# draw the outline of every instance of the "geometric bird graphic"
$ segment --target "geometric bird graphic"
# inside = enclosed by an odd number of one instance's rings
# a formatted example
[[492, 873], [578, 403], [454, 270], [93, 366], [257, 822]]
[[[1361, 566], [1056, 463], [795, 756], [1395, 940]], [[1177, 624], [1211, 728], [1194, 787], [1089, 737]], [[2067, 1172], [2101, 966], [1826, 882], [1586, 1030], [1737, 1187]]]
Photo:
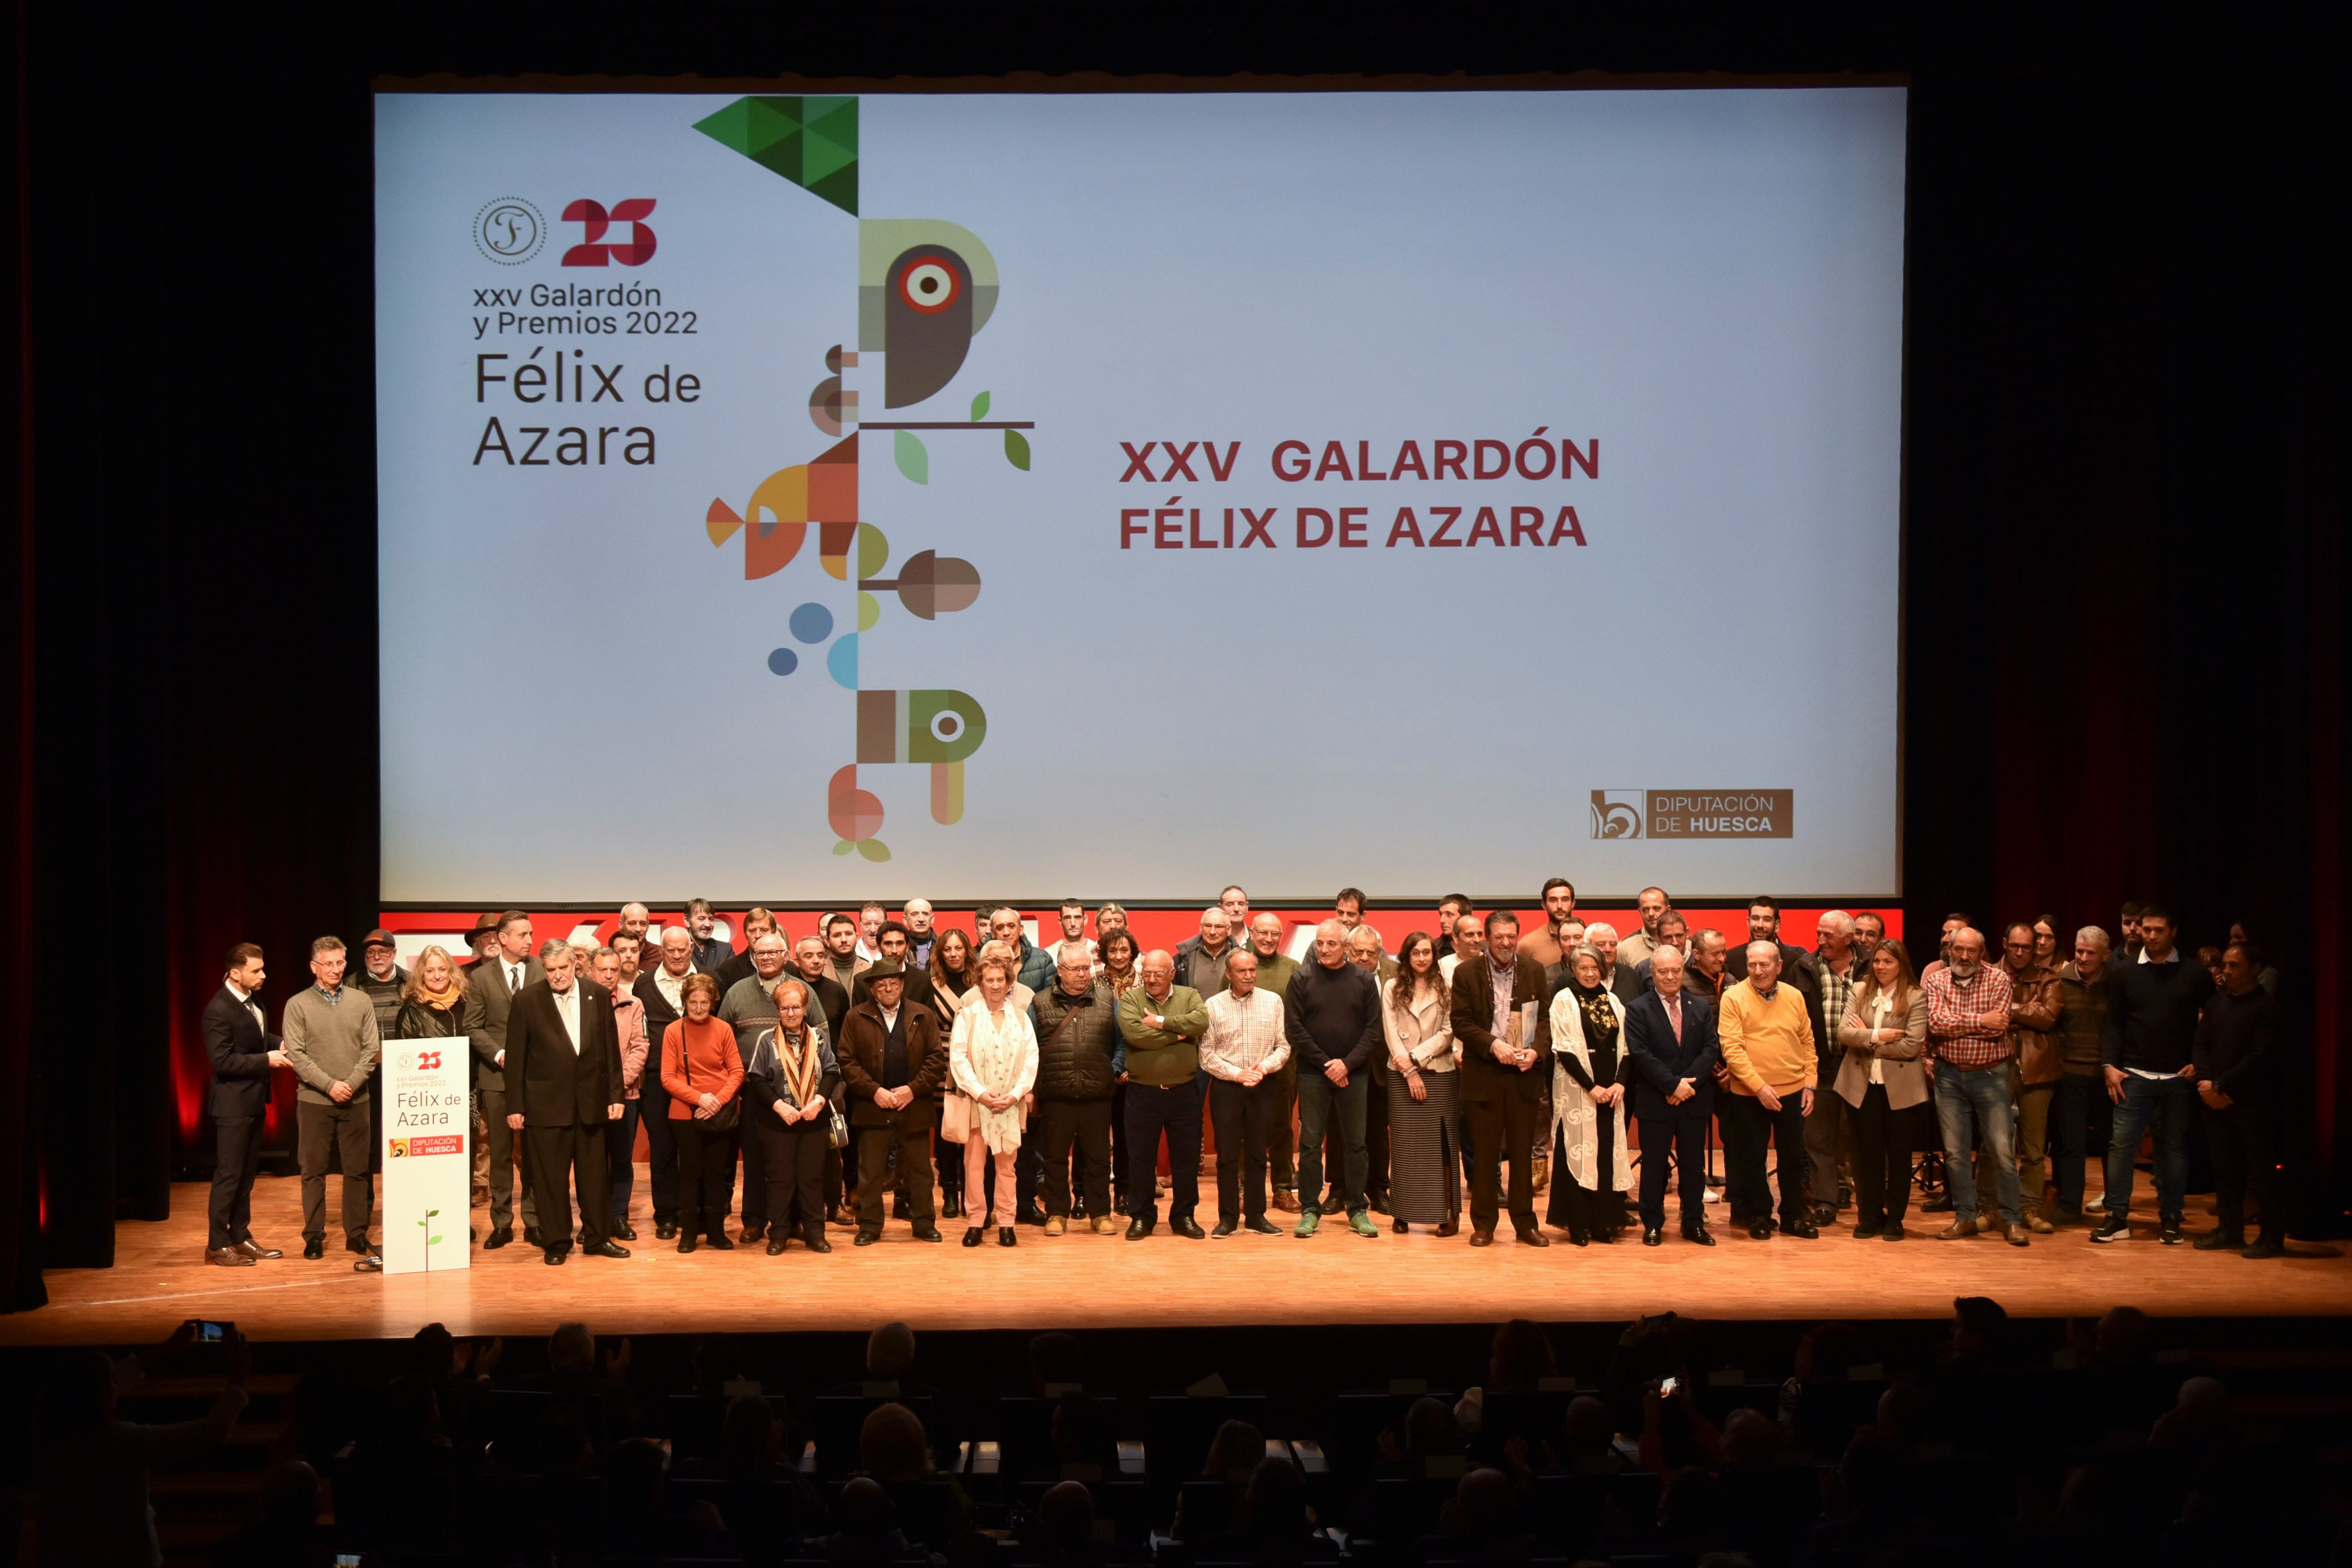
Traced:
[[[857, 349], [833, 346], [804, 407], [814, 426], [835, 441], [813, 458], [778, 468], [755, 485], [741, 510], [714, 498], [703, 521], [708, 538], [721, 548], [740, 532], [745, 581], [779, 577], [802, 555], [814, 525], [820, 570], [856, 587], [855, 626], [843, 627], [828, 606], [813, 599], [793, 607], [785, 619], [792, 640], [822, 656], [833, 682], [856, 695], [851, 758], [830, 776], [824, 806], [838, 853], [887, 861], [882, 800], [861, 783], [860, 769], [904, 763], [929, 767], [930, 816], [945, 826], [960, 821], [964, 808], [964, 763], [986, 738], [986, 712], [971, 694], [949, 689], [867, 689], [859, 683], [861, 640], [880, 624], [881, 596], [894, 594], [908, 614], [925, 623], [969, 608], [980, 595], [982, 575], [971, 562], [927, 549], [908, 557], [889, 574], [890, 541], [860, 508], [861, 426], [878, 439], [887, 431], [896, 468], [912, 482], [929, 483], [929, 451], [917, 431], [1001, 430], [1007, 461], [1029, 469], [1028, 421], [987, 421], [988, 393], [972, 398], [969, 420], [882, 423], [861, 419], [859, 395], [844, 375], [882, 355], [882, 407], [891, 411], [919, 404], [946, 389], [964, 366], [973, 337], [993, 315], [1001, 287], [994, 258], [975, 234], [944, 219], [864, 218], [857, 220]], [[740, 99], [697, 122], [694, 129], [854, 216], [857, 214], [857, 100], [846, 97], [761, 96]], [[785, 644], [766, 655], [771, 672], [790, 677], [801, 665], [800, 651]]]

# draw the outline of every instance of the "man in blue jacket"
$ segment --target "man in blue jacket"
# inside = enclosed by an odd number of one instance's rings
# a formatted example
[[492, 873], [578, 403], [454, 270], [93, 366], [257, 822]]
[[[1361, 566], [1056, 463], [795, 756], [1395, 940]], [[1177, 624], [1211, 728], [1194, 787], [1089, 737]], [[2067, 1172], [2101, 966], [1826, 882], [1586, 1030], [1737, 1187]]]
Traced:
[[1705, 1000], [1684, 993], [1684, 956], [1678, 948], [1660, 945], [1646, 962], [1651, 984], [1626, 1009], [1625, 1038], [1633, 1085], [1633, 1108], [1643, 1153], [1639, 1203], [1645, 1247], [1662, 1246], [1669, 1150], [1677, 1172], [1682, 1237], [1703, 1247], [1715, 1245], [1705, 1223], [1705, 1149], [1716, 1093], [1713, 1073], [1718, 1056], [1714, 1010]]

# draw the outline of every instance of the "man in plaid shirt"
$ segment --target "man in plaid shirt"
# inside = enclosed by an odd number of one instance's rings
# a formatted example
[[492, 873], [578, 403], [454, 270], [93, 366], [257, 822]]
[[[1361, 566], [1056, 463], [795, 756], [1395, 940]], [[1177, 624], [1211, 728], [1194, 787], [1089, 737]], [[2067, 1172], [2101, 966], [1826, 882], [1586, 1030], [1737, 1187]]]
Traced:
[[[1815, 954], [1825, 1031], [1816, 1041], [1820, 1060], [1820, 1083], [1833, 1084], [1843, 1052], [1836, 1035], [1857, 985], [1869, 971], [1854, 942], [1854, 919], [1841, 910], [1822, 914], [1818, 926], [1819, 946]], [[1845, 1173], [1850, 1165], [1844, 1100], [1833, 1092], [1817, 1096], [1814, 1112], [1804, 1128], [1808, 1157], [1807, 1194], [1816, 1225], [1834, 1224], [1843, 1192], [1851, 1190]]]
[[1927, 1051], [1934, 1078], [1934, 1100], [1945, 1151], [1946, 1178], [1956, 1211], [1954, 1221], [1937, 1239], [1961, 1240], [1979, 1231], [1973, 1156], [1979, 1133], [1994, 1168], [2004, 1237], [2014, 1247], [2029, 1246], [2014, 1149], [2015, 1111], [2008, 1078], [2012, 985], [2002, 967], [1984, 963], [1985, 938], [1973, 926], [1961, 926], [1948, 938], [1948, 962], [1932, 968], [1922, 983], [1928, 1010]]

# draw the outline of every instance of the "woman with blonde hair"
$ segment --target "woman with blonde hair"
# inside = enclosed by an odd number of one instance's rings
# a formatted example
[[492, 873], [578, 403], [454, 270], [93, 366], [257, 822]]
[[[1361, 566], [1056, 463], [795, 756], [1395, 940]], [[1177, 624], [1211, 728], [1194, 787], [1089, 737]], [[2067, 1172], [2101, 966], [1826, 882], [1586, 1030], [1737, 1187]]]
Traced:
[[465, 1033], [462, 1024], [463, 1002], [467, 990], [465, 976], [444, 946], [431, 943], [423, 950], [411, 970], [395, 1025], [396, 1038], [453, 1038]]
[[989, 1215], [986, 1183], [989, 1165], [994, 1166], [994, 1217], [1001, 1247], [1015, 1246], [1016, 1163], [1038, 1064], [1038, 1044], [1025, 1006], [1013, 1002], [1015, 963], [1001, 943], [990, 942], [979, 958], [977, 998], [954, 1015], [949, 1049], [950, 1076], [961, 1100], [942, 1114], [963, 1117], [965, 1247], [982, 1245]]
[[1882, 942], [1872, 959], [1868, 976], [1857, 985], [1836, 1034], [1843, 1054], [1834, 1081], [1835, 1092], [1853, 1109], [1854, 1237], [1902, 1241], [1911, 1176], [1912, 1152], [1918, 1142], [1930, 1089], [1921, 1061], [1928, 1011], [1904, 943], [1892, 938]]
[[1547, 1221], [1568, 1230], [1572, 1244], [1613, 1243], [1625, 1221], [1623, 1194], [1632, 1187], [1623, 1070], [1624, 1005], [1609, 988], [1610, 978], [1595, 948], [1576, 946], [1563, 960], [1564, 973], [1549, 1012], [1554, 1060], [1553, 1179]]
[[1391, 1153], [1390, 1194], [1393, 1232], [1405, 1235], [1412, 1223], [1434, 1224], [1440, 1236], [1456, 1235], [1461, 1204], [1460, 1096], [1456, 1049], [1451, 1025], [1450, 987], [1438, 967], [1433, 937], [1413, 931], [1401, 943], [1394, 976], [1381, 983], [1383, 1031], [1389, 1060], [1387, 1089]]

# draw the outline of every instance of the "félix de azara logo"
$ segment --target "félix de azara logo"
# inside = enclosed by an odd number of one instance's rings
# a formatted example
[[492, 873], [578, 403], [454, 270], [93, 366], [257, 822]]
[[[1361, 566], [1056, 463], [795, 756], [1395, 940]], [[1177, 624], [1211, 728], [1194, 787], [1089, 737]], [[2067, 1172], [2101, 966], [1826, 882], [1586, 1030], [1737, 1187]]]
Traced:
[[1591, 792], [1591, 837], [1596, 839], [1787, 838], [1793, 836], [1793, 790], [1659, 791], [1634, 789], [1596, 789]]
[[[656, 255], [657, 236], [646, 220], [655, 213], [657, 197], [630, 197], [607, 205], [594, 198], [572, 199], [562, 210], [562, 222], [579, 228], [578, 239], [565, 247], [559, 263], [564, 267], [643, 266]], [[485, 258], [501, 265], [520, 265], [539, 256], [550, 230], [539, 206], [524, 197], [502, 195], [484, 204], [476, 216], [472, 230], [477, 247]]]

